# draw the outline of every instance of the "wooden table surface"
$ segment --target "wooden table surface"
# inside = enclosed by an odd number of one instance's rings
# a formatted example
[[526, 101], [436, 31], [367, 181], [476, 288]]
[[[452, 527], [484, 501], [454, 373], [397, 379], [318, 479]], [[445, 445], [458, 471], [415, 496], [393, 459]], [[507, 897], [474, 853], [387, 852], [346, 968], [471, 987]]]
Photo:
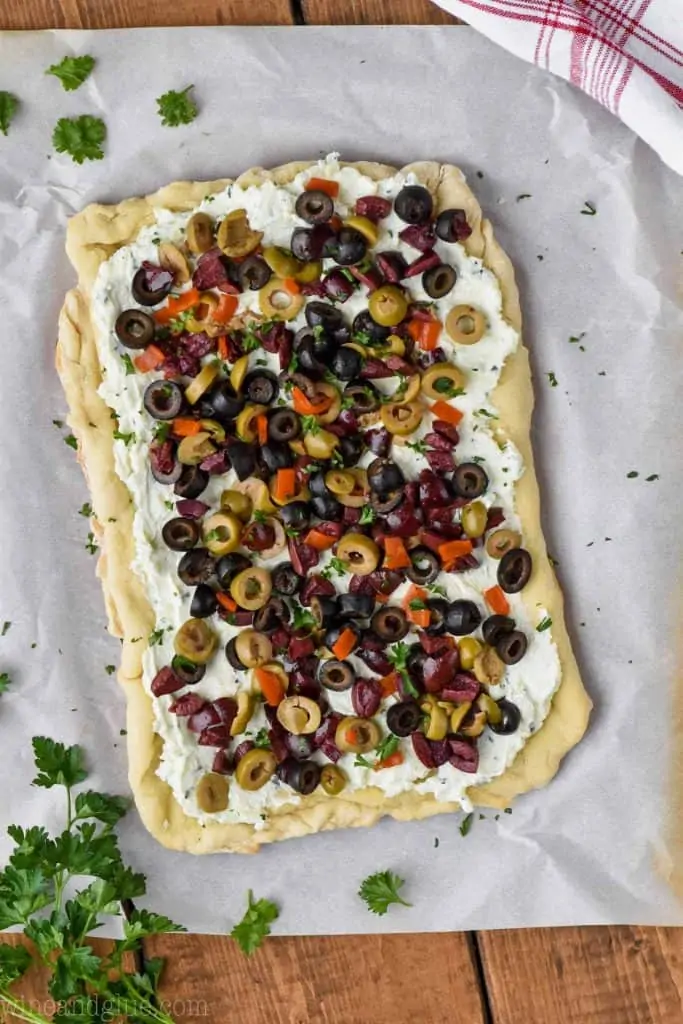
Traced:
[[[169, 957], [162, 993], [172, 1003], [178, 1024], [408, 1024], [641, 1024], [681, 1024], [683, 1020], [683, 930], [626, 926], [363, 937], [271, 939], [248, 961], [229, 938], [173, 935], [147, 942], [144, 955]], [[456, 21], [426, 0], [0, 0], [0, 29], [85, 28], [228, 24], [452, 24]], [[42, 998], [37, 987], [23, 989], [30, 998]]]

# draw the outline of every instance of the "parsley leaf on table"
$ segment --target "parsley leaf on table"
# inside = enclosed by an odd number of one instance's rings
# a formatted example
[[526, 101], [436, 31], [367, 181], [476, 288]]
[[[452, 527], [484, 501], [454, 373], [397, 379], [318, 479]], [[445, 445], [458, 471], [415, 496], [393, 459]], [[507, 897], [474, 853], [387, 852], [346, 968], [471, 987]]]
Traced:
[[45, 73], [57, 77], [66, 91], [73, 91], [80, 87], [91, 73], [95, 65], [94, 57], [88, 55], [73, 57], [66, 56], [58, 63], [51, 65]]
[[19, 100], [11, 93], [7, 91], [0, 91], [0, 131], [5, 136], [8, 134], [9, 126], [17, 111], [19, 104]]
[[253, 893], [249, 889], [248, 896], [248, 907], [243, 918], [232, 930], [230, 934], [237, 942], [243, 952], [249, 956], [260, 947], [265, 937], [269, 935], [271, 923], [277, 919], [279, 915], [278, 907], [272, 902], [266, 899], [254, 900]]
[[12, 680], [7, 672], [2, 672], [4, 673], [0, 673], [0, 694], [5, 693], [11, 684]]
[[182, 91], [170, 90], [156, 100], [162, 124], [166, 126], [177, 126], [190, 123], [197, 117], [198, 108], [188, 95], [194, 85], [190, 85]]
[[399, 895], [399, 891], [404, 884], [404, 880], [394, 873], [388, 870], [373, 874], [364, 879], [359, 890], [359, 895], [366, 903], [370, 911], [379, 915], [384, 915], [390, 905], [396, 903], [407, 907], [412, 906]]
[[86, 160], [101, 160], [104, 155], [102, 144], [106, 138], [107, 130], [103, 120], [89, 115], [81, 115], [73, 118], [60, 118], [55, 126], [52, 139], [54, 148], [60, 153], [68, 153], [76, 164], [81, 164]]
[[462, 837], [466, 837], [469, 833], [471, 829], [474, 822], [474, 814], [471, 812], [464, 817], [459, 826], [459, 830]]

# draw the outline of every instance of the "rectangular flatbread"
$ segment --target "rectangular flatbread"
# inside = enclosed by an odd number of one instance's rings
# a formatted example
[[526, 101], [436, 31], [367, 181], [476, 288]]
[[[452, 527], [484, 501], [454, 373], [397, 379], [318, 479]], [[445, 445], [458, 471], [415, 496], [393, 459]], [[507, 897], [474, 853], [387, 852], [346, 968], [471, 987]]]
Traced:
[[119, 679], [127, 697], [129, 778], [145, 826], [165, 846], [194, 853], [257, 851], [261, 844], [328, 829], [372, 825], [385, 814], [406, 821], [481, 805], [505, 808], [519, 794], [547, 784], [586, 729], [590, 708], [565, 627], [562, 596], [543, 539], [529, 431], [533, 397], [514, 272], [459, 169], [426, 161], [397, 169], [373, 163], [343, 164], [335, 157], [246, 172], [235, 181], [175, 182], [147, 197], [88, 207], [70, 221], [66, 249], [79, 278], [60, 315], [57, 363], [91, 496], [110, 631], [123, 640]]

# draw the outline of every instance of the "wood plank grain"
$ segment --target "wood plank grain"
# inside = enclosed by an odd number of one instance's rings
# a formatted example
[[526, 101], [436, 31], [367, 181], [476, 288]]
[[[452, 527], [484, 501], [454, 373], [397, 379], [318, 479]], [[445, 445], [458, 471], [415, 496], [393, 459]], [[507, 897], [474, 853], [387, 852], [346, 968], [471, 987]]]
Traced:
[[54, 28], [97, 29], [154, 26], [212, 25], [293, 25], [289, 0], [194, 0], [96, 0], [0, 0], [0, 30], [17, 30]]
[[426, 24], [437, 25], [460, 24], [458, 20], [427, 0], [347, 0], [302, 0], [302, 10], [307, 24], [337, 24], [341, 25], [364, 24]]
[[683, 1019], [683, 930], [623, 926], [525, 930], [478, 933], [478, 940], [494, 1024], [527, 1024], [538, 1021], [551, 1024], [679, 1024]]
[[160, 996], [177, 1005], [168, 1007], [182, 1024], [294, 1024], [367, 1024], [371, 1021], [401, 1024], [417, 1021], [433, 1024], [484, 1024], [480, 995], [466, 936], [462, 934], [427, 934], [354, 937], [271, 938], [250, 958], [246, 958], [229, 937], [172, 935], [153, 938], [145, 944], [146, 956], [168, 956]]

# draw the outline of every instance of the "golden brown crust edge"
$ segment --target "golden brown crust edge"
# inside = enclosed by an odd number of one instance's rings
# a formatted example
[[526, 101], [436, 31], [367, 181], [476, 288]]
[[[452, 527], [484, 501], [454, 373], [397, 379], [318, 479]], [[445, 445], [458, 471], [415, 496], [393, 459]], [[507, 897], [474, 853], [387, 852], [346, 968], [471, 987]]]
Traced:
[[[155, 619], [138, 578], [131, 571], [133, 506], [128, 490], [115, 474], [110, 410], [97, 393], [101, 375], [87, 301], [100, 264], [121, 246], [130, 243], [152, 218], [155, 206], [181, 210], [193, 209], [207, 193], [222, 190], [229, 182], [225, 180], [204, 183], [176, 182], [145, 198], [127, 200], [114, 206], [90, 205], [68, 223], [67, 252], [78, 274], [78, 287], [68, 293], [60, 318], [56, 363], [69, 405], [68, 422], [79, 441], [79, 456], [91, 490], [94, 513], [93, 525], [102, 549], [98, 564], [112, 633], [124, 639], [119, 679], [127, 700], [129, 779], [142, 820], [150, 832], [166, 847], [197, 853], [226, 851], [256, 852], [261, 844], [327, 829], [373, 825], [384, 814], [406, 821], [458, 810], [458, 805], [411, 792], [388, 798], [376, 788], [332, 798], [317, 794], [276, 811], [263, 831], [246, 824], [203, 824], [185, 814], [167, 785], [156, 774], [163, 743], [153, 730], [152, 702], [142, 686], [142, 656]], [[509, 769], [493, 782], [468, 790], [476, 804], [503, 807], [521, 793], [546, 784], [553, 777], [563, 756], [578, 742], [586, 729], [591, 703], [583, 687], [565, 626], [562, 595], [547, 555], [540, 522], [539, 497], [530, 442], [530, 426], [533, 398], [527, 350], [522, 345], [508, 360], [493, 399], [500, 412], [500, 430], [519, 447], [526, 468], [514, 494], [535, 570], [523, 596], [531, 613], [539, 602], [549, 611], [562, 666], [562, 681], [542, 728], [530, 738]], [[424, 161], [407, 166], [436, 196], [437, 208], [463, 207], [474, 230], [464, 246], [496, 273], [502, 288], [504, 316], [521, 331], [521, 314], [512, 265], [496, 241], [459, 169]], [[270, 180], [283, 185], [311, 163], [297, 162], [268, 171], [256, 167], [236, 179], [243, 186]], [[396, 169], [371, 162], [352, 165], [375, 180], [394, 174]]]

